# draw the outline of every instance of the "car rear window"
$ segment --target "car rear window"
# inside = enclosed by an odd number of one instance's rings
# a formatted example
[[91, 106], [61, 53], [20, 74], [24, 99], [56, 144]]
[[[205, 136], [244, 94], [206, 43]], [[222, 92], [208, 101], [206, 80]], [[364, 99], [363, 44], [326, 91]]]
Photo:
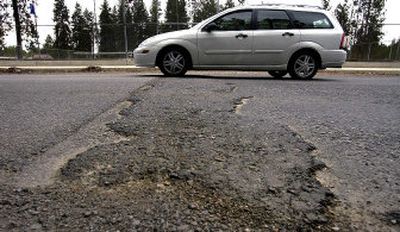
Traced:
[[294, 18], [294, 23], [296, 28], [305, 29], [324, 29], [333, 28], [333, 26], [331, 22], [325, 14], [316, 12], [309, 12], [293, 11], [292, 14]]
[[257, 16], [257, 29], [259, 30], [280, 29], [288, 29], [291, 27], [290, 20], [288, 16], [285, 11], [267, 10], [259, 10]]

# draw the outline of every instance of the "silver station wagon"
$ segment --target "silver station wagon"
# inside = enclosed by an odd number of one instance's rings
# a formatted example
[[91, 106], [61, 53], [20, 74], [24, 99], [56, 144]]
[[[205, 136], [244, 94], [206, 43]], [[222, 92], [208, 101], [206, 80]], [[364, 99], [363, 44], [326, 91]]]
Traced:
[[346, 60], [347, 55], [346, 48], [346, 37], [341, 26], [335, 17], [330, 13], [317, 7], [288, 5], [259, 5], [257, 6], [246, 6], [229, 9], [205, 20], [190, 29], [161, 34], [145, 40], [134, 52], [135, 61], [137, 66], [153, 67], [158, 66], [166, 76], [183, 76], [189, 70], [264, 70], [277, 79], [289, 73], [292, 78], [299, 79], [312, 79], [320, 69], [331, 67], [341, 67]]

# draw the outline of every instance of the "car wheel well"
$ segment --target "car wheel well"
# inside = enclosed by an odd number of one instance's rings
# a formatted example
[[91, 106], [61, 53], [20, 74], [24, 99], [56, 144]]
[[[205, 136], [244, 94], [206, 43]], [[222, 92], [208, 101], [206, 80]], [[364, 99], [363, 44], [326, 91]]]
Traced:
[[304, 48], [297, 51], [293, 54], [292, 55], [288, 63], [288, 68], [291, 63], [292, 62], [293, 62], [295, 57], [300, 54], [313, 54], [315, 56], [318, 67], [318, 69], [320, 69], [322, 65], [322, 59], [319, 53], [315, 49], [309, 48]]
[[192, 62], [192, 58], [190, 52], [185, 48], [179, 45], [168, 45], [160, 50], [157, 55], [156, 62], [156, 66], [159, 66], [161, 63], [162, 55], [166, 53], [165, 52], [169, 51], [173, 49], [177, 49], [183, 52], [186, 57], [187, 59], [188, 57], [188, 67], [191, 68], [193, 64]]

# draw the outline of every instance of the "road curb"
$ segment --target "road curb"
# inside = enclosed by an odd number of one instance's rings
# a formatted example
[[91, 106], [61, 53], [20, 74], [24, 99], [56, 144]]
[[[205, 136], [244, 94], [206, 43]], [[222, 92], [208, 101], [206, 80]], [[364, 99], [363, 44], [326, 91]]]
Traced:
[[[152, 68], [140, 67], [132, 65], [110, 66], [104, 65], [106, 66], [0, 66], [0, 73], [41, 73], [61, 73], [84, 72], [133, 72], [135, 73], [152, 72], [158, 71], [158, 68]], [[323, 71], [323, 73], [346, 74], [378, 75], [400, 75], [400, 68], [396, 68], [362, 67], [346, 67], [342, 68], [329, 68]]]
[[83, 72], [133, 72], [137, 73], [142, 72], [148, 72], [157, 71], [157, 68], [145, 68], [134, 66], [0, 66], [0, 73], [40, 73], [60, 73]]

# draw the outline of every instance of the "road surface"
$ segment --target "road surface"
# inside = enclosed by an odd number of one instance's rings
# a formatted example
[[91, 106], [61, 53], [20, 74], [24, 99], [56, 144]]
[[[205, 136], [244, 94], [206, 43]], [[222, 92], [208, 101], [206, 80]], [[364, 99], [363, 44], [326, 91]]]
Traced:
[[271, 79], [262, 73], [246, 72], [194, 72], [186, 78], [163, 78], [157, 74], [84, 74], [0, 76], [1, 120], [1, 177], [2, 181], [0, 218], [1, 230], [114, 230], [145, 229], [193, 231], [222, 230], [288, 230], [311, 229], [323, 231], [398, 230], [400, 218], [400, 77], [321, 76], [312, 81], [279, 80]]

